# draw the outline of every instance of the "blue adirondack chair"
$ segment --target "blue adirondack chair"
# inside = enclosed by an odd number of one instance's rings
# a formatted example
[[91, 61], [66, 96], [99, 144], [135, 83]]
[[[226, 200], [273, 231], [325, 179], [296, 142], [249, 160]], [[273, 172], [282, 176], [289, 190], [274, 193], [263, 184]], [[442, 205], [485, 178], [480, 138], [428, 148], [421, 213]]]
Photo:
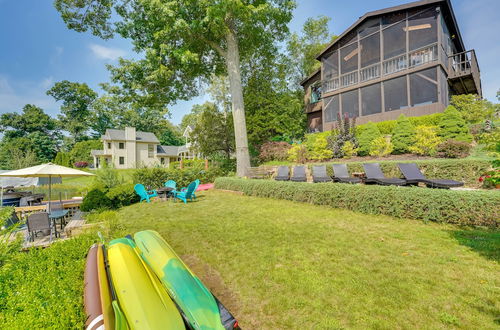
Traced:
[[174, 189], [168, 193], [169, 195], [174, 196], [176, 192], [177, 186], [176, 182], [173, 180], [169, 180], [164, 183], [165, 188], [166, 187]]
[[136, 184], [134, 187], [135, 192], [140, 196], [140, 201], [141, 203], [144, 199], [145, 200], [149, 203], [150, 202], [150, 198], [158, 196], [156, 190], [148, 191], [145, 189], [144, 185], [140, 184]]
[[186, 204], [188, 199], [192, 201], [194, 196], [194, 192], [197, 186], [197, 185], [196, 181], [192, 181], [184, 191], [177, 191], [174, 193], [174, 197], [181, 200]]
[[[195, 200], [196, 198], [196, 197], [195, 193], [200, 183], [200, 181], [201, 180], [197, 179], [194, 181], [196, 184], [196, 185], [192, 194], [194, 198]], [[185, 187], [181, 189], [181, 193], [182, 192], [187, 190], [187, 187]]]

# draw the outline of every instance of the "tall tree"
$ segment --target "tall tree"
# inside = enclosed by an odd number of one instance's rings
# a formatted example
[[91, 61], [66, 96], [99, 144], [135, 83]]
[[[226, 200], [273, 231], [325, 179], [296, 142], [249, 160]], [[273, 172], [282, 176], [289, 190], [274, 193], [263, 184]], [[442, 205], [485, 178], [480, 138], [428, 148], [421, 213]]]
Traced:
[[0, 132], [4, 133], [4, 137], [10, 138], [26, 136], [27, 135], [34, 132], [42, 132], [46, 134], [53, 134], [57, 127], [57, 122], [43, 111], [44, 110], [34, 105], [28, 104], [23, 107], [23, 108], [21, 113], [14, 112], [12, 113], [5, 113], [0, 116]]
[[[250, 165], [241, 75], [240, 61], [252, 57], [256, 49], [263, 45], [274, 45], [276, 40], [282, 40], [288, 31], [287, 23], [291, 20], [295, 2], [291, 0], [222, 0], [218, 1], [206, 0], [167, 0], [163, 1], [151, 0], [55, 0], [55, 6], [69, 28], [79, 31], [86, 31], [90, 29], [92, 33], [103, 38], [109, 38], [116, 32], [126, 38], [132, 39], [136, 51], [143, 53], [145, 57], [133, 71], [131, 85], [138, 82], [144, 90], [156, 89], [167, 95], [172, 91], [172, 97], [185, 98], [197, 93], [196, 87], [201, 82], [206, 81], [215, 73], [227, 72], [229, 79], [236, 142], [237, 174], [243, 177]], [[113, 15], [114, 8], [117, 15]]]
[[297, 33], [292, 33], [287, 43], [287, 48], [289, 55], [289, 62], [292, 68], [291, 81], [295, 88], [301, 88], [299, 84], [300, 81], [311, 74], [320, 67], [320, 62], [316, 60], [316, 56], [323, 50], [327, 43], [336, 39], [338, 37], [329, 33], [328, 24], [331, 18], [324, 16], [320, 16], [317, 18], [308, 18], [304, 24], [300, 35]]
[[86, 132], [89, 128], [89, 118], [91, 113], [90, 109], [92, 104], [97, 97], [97, 95], [87, 84], [83, 83], [72, 82], [65, 80], [55, 84], [52, 88], [47, 91], [47, 95], [54, 97], [56, 101], [62, 101], [61, 109], [61, 113], [58, 117], [61, 122], [64, 129], [70, 133], [76, 143], [86, 138]]

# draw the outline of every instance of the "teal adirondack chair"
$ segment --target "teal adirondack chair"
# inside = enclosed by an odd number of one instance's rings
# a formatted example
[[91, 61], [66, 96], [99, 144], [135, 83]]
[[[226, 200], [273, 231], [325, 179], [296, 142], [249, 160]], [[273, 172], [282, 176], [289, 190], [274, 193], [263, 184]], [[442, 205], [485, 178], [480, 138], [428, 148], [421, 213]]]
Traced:
[[198, 185], [196, 181], [192, 181], [184, 191], [175, 191], [174, 193], [174, 197], [181, 200], [186, 204], [188, 199], [192, 201], [194, 196], [194, 192], [196, 188]]
[[[200, 183], [200, 181], [201, 180], [197, 179], [194, 181], [196, 184], [196, 185], [192, 194], [194, 198], [195, 200], [196, 198], [196, 197], [195, 193]], [[185, 187], [181, 189], [181, 193], [182, 192], [187, 190], [187, 187]]]
[[169, 180], [164, 183], [164, 186], [168, 188], [172, 188], [173, 190], [169, 192], [170, 195], [175, 196], [176, 191], [177, 187], [177, 185], [175, 181], [173, 180]]
[[141, 203], [144, 199], [145, 200], [149, 203], [150, 202], [150, 198], [158, 196], [156, 190], [148, 191], [145, 189], [144, 185], [140, 184], [136, 184], [134, 187], [135, 192], [140, 196], [140, 201]]

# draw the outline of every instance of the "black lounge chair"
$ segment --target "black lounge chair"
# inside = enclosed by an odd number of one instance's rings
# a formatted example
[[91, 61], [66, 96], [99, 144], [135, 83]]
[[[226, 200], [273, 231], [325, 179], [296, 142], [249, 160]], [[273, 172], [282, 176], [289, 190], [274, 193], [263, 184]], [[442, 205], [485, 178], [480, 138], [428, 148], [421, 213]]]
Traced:
[[333, 176], [334, 181], [342, 183], [349, 183], [354, 184], [361, 183], [361, 179], [359, 178], [354, 177], [350, 177], [348, 172], [347, 165], [345, 164], [333, 164], [334, 178]]
[[363, 165], [366, 176], [365, 183], [375, 183], [381, 185], [392, 185], [401, 186], [406, 185], [407, 181], [402, 179], [396, 178], [386, 178], [381, 169], [378, 163], [367, 163]]
[[427, 187], [432, 188], [439, 188], [448, 189], [454, 187], [459, 187], [464, 185], [464, 183], [453, 180], [445, 179], [427, 179], [419, 169], [415, 163], [399, 163], [398, 166], [403, 175], [409, 184], [417, 184], [420, 182], [425, 183]]
[[293, 169], [293, 173], [290, 179], [295, 182], [306, 182], [307, 180], [305, 168], [305, 166], [295, 166]]
[[289, 167], [287, 166], [279, 166], [277, 170], [277, 176], [276, 174], [275, 180], [280, 181], [288, 181], [289, 179]]
[[327, 170], [325, 165], [316, 165], [312, 167], [313, 181], [313, 182], [317, 183], [318, 182], [329, 182], [333, 180], [327, 175]]

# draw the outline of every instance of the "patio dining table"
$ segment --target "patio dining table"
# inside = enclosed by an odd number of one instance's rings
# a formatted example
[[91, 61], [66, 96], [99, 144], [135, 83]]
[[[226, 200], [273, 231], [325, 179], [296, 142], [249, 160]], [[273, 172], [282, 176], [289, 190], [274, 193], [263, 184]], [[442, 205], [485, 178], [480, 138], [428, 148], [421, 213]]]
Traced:
[[[69, 210], [54, 210], [49, 213], [49, 219], [53, 222], [56, 238], [57, 236], [57, 231], [56, 220], [64, 218], [69, 212]], [[61, 222], [61, 231], [62, 229], [62, 220]]]
[[161, 196], [163, 195], [165, 200], [167, 200], [170, 194], [174, 189], [175, 188], [169, 187], [161, 187], [157, 189], [156, 190], [159, 196]]

